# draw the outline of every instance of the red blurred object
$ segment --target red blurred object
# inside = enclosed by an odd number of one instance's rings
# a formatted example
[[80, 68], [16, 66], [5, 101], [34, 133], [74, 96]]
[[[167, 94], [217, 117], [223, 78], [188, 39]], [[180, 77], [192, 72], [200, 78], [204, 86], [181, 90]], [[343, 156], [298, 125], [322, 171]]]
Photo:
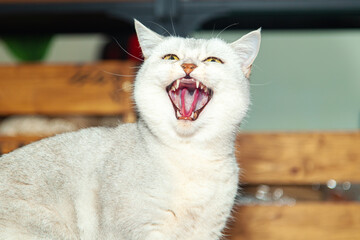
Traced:
[[137, 36], [135, 35], [137, 34], [134, 34], [130, 36], [128, 42], [128, 48], [127, 50], [129, 54], [129, 59], [136, 61], [142, 61], [139, 59], [143, 59], [142, 53]]

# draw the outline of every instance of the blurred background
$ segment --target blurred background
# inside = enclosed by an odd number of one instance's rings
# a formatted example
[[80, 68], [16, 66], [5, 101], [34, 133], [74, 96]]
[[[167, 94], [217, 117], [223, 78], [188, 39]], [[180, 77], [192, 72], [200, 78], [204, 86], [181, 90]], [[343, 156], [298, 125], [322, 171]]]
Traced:
[[290, 1], [281, 0], [267, 1], [200, 1], [190, 0], [118, 1], [114, 0], [96, 1], [17, 0], [11, 1], [2, 0], [0, 4], [0, 63], [38, 62], [57, 63], [76, 63], [91, 62], [107, 59], [127, 59], [132, 57], [117, 45], [116, 41], [131, 54], [140, 56], [133, 28], [133, 18], [137, 18], [150, 28], [164, 35], [169, 33], [184, 36], [208, 38], [216, 36], [230, 42], [237, 39], [249, 31], [262, 27], [262, 46], [251, 75], [252, 106], [247, 119], [242, 126], [243, 131], [292, 131], [315, 130], [355, 130], [360, 128], [360, 30], [360, 3], [356, 1], [327, 1], [323, 0], [309, 1], [302, 0]]
[[0, 155], [39, 139], [58, 133], [96, 125], [114, 126], [121, 122], [135, 122], [136, 116], [131, 99], [131, 89], [134, 76], [141, 62], [141, 54], [133, 24], [134, 17], [159, 34], [201, 38], [219, 37], [231, 43], [248, 32], [262, 27], [262, 41], [259, 54], [254, 64], [250, 81], [251, 86], [252, 106], [241, 127], [242, 132], [236, 140], [236, 154], [242, 170], [238, 202], [240, 207], [234, 211], [234, 218], [227, 233], [228, 239], [235, 240], [325, 239], [330, 240], [352, 240], [360, 239], [360, 128], [360, 1], [354, 0], [101, 0], [0, 0]]

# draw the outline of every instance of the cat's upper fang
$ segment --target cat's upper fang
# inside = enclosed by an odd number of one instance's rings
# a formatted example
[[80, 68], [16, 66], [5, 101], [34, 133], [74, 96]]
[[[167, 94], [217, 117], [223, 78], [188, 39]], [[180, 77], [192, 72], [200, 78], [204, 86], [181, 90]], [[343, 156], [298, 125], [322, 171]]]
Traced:
[[[198, 88], [204, 89], [204, 88], [206, 89], [207, 87], [199, 81], [191, 78], [182, 78], [184, 79], [189, 79], [187, 80], [194, 81], [195, 83], [195, 87]], [[180, 87], [181, 79], [177, 79], [172, 85], [171, 87], [171, 91], [175, 91]]]

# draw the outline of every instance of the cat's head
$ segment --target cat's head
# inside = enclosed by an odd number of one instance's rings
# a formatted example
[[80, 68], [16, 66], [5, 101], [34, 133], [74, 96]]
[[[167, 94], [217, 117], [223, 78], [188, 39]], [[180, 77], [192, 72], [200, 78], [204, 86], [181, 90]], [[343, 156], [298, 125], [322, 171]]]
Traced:
[[251, 32], [238, 40], [229, 44], [218, 38], [208, 40], [176, 37], [164, 37], [154, 32], [135, 20], [135, 26], [140, 45], [145, 59], [136, 77], [134, 96], [141, 118], [147, 123], [153, 133], [160, 136], [187, 138], [205, 138], [223, 133], [235, 132], [246, 113], [250, 102], [248, 78], [260, 45], [260, 30]]

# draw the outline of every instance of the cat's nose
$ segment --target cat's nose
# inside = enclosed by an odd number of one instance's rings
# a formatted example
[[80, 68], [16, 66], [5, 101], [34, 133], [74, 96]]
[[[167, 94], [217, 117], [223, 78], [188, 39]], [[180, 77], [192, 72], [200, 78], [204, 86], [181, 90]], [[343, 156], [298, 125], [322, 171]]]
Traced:
[[197, 67], [197, 65], [190, 63], [183, 63], [181, 66], [186, 74], [188, 77], [192, 71]]

